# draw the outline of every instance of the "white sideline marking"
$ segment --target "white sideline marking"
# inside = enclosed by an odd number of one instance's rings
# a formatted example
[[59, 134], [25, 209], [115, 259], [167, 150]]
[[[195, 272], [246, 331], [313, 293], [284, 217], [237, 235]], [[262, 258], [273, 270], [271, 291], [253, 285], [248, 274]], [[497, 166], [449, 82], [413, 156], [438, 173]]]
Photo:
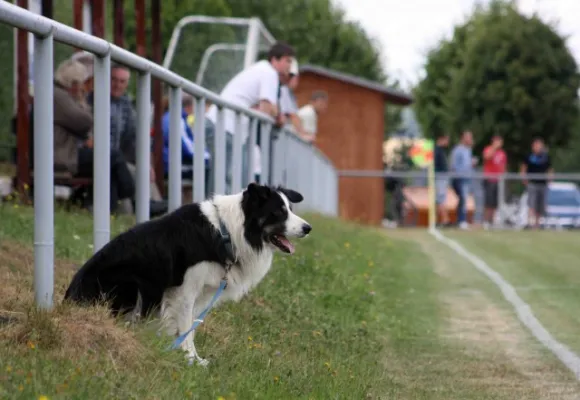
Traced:
[[569, 369], [574, 373], [576, 379], [580, 381], [580, 357], [577, 355], [565, 345], [556, 340], [550, 333], [537, 319], [532, 312], [531, 307], [518, 296], [514, 287], [507, 282], [502, 276], [490, 267], [481, 259], [467, 250], [457, 242], [445, 236], [435, 229], [429, 231], [436, 239], [445, 244], [458, 254], [462, 256], [472, 263], [478, 270], [484, 274], [501, 289], [504, 296], [514, 307], [519, 319], [545, 347], [546, 347]]

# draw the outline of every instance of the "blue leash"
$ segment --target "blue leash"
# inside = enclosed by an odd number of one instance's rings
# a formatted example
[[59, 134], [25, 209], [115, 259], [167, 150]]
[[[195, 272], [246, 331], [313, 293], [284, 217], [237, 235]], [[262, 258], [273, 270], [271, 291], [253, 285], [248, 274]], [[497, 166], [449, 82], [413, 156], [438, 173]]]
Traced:
[[[232, 265], [227, 261], [236, 262], [235, 251], [230, 235], [223, 221], [218, 216], [219, 224], [219, 232], [222, 238], [223, 250], [226, 256], [225, 271], [226, 269], [226, 276], [222, 279], [219, 287], [206, 309], [195, 319], [191, 328], [177, 338], [175, 340], [170, 349], [176, 349], [180, 346], [190, 333], [191, 333], [196, 329], [198, 325], [202, 323], [206, 315], [213, 306], [227, 286], [227, 275]], [[214, 204], [217, 214], [218, 212], [217, 206]]]
[[191, 333], [196, 329], [198, 325], [202, 323], [204, 318], [224, 291], [227, 285], [227, 279], [224, 277], [221, 281], [220, 285], [209, 304], [202, 312], [194, 322], [191, 328], [177, 338], [176, 338], [171, 347], [171, 349], [176, 349], [180, 346], [190, 333]]

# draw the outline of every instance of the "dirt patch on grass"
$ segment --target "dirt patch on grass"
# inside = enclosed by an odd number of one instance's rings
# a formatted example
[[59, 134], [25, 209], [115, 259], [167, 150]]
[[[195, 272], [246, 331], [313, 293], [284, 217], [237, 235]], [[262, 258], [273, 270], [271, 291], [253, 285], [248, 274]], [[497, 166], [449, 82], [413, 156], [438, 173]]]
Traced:
[[540, 343], [536, 341], [520, 322], [507, 304], [500, 306], [499, 293], [492, 299], [480, 286], [482, 278], [463, 260], [431, 238], [426, 236], [418, 241], [424, 253], [431, 256], [433, 268], [448, 283], [440, 298], [446, 312], [446, 317], [440, 336], [453, 346], [457, 346], [468, 359], [477, 361], [479, 368], [461, 371], [462, 379], [466, 379], [472, 385], [493, 393], [511, 394], [514, 398], [573, 400], [580, 399], [580, 385], [571, 379], [572, 375]]
[[0, 303], [0, 343], [15, 345], [23, 351], [38, 349], [49, 352], [58, 358], [79, 359], [90, 354], [109, 354], [112, 359], [121, 363], [131, 363], [137, 361], [147, 353], [135, 338], [133, 331], [109, 316], [107, 310], [103, 307], [82, 308], [62, 303], [64, 292], [75, 270], [75, 263], [65, 260], [57, 260], [55, 264], [55, 278], [54, 309], [50, 312], [37, 311], [34, 305], [33, 278], [34, 269], [32, 251], [20, 243], [3, 240], [0, 244]]

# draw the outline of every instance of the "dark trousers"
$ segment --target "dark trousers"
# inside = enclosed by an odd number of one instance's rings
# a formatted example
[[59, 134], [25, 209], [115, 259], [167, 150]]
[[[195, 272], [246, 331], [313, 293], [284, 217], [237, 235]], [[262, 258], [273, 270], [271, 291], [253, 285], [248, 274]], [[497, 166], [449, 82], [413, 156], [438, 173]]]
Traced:
[[452, 185], [453, 189], [458, 197], [457, 212], [457, 222], [459, 223], [466, 222], [467, 216], [467, 205], [468, 187], [469, 181], [466, 179], [452, 179]]
[[[111, 150], [110, 159], [111, 180], [110, 183], [110, 208], [111, 212], [115, 211], [120, 200], [133, 197], [135, 193], [135, 184], [131, 174], [126, 164], [126, 160], [121, 152], [117, 150]], [[92, 148], [83, 147], [79, 149], [78, 158], [78, 176], [83, 177], [93, 177], [94, 169], [93, 161], [94, 159], [94, 152]]]

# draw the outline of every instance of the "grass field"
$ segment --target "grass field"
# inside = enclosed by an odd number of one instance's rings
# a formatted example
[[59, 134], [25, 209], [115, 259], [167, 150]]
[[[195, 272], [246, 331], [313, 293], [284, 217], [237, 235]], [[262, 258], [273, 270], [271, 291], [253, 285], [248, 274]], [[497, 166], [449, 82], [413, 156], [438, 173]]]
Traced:
[[[255, 291], [240, 303], [224, 305], [213, 312], [199, 330], [196, 340], [199, 353], [211, 361], [207, 369], [186, 365], [181, 353], [166, 351], [171, 339], [156, 336], [153, 322], [130, 328], [109, 318], [104, 310], [59, 306], [63, 291], [77, 266], [91, 254], [92, 223], [88, 215], [58, 213], [55, 220], [56, 252], [57, 307], [50, 315], [37, 312], [32, 309], [32, 210], [4, 203], [0, 210], [0, 398], [29, 399], [43, 395], [49, 398], [102, 399], [108, 398], [171, 399], [495, 399], [580, 399], [580, 385], [553, 355], [539, 345], [519, 322], [496, 288], [463, 260], [423, 231], [382, 231], [363, 228], [314, 215], [307, 216], [314, 228], [311, 236], [298, 244], [294, 257], [278, 256], [271, 272]], [[562, 325], [561, 340], [576, 327], [573, 309], [565, 309], [575, 298], [559, 293], [539, 317], [548, 328]], [[521, 265], [513, 278], [523, 285], [535, 285], [545, 274], [552, 277], [551, 285], [571, 285], [578, 276], [570, 265], [555, 272], [538, 272], [535, 279]], [[494, 239], [475, 232], [461, 236], [467, 246], [478, 247], [479, 236], [490, 247], [484, 252], [494, 252]], [[112, 220], [115, 233], [132, 224], [131, 219]], [[561, 263], [575, 259], [573, 253], [561, 257]], [[536, 264], [538, 271], [552, 266]], [[520, 256], [506, 251], [505, 256]], [[520, 265], [517, 257], [511, 262]]]

